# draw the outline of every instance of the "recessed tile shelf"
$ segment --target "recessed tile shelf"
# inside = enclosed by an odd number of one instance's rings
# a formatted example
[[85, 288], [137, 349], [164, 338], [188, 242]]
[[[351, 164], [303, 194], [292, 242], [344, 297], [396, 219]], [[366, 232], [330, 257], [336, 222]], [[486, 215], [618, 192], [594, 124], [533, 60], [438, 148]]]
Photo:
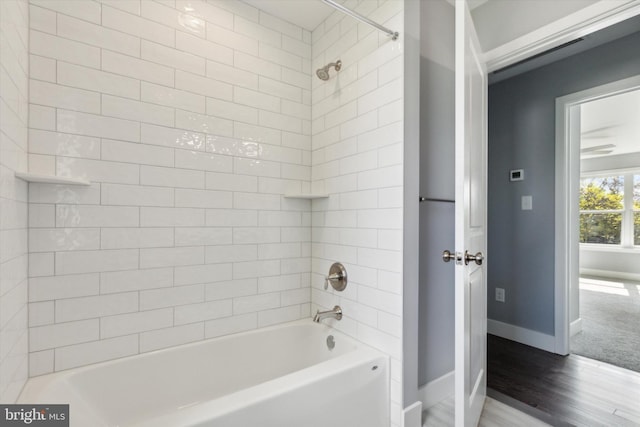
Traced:
[[16, 172], [15, 177], [23, 180], [28, 182], [56, 184], [69, 185], [90, 186], [92, 182], [79, 178], [61, 177], [50, 175], [39, 174], [29, 173], [24, 173]]
[[327, 198], [330, 196], [327, 194], [284, 194], [285, 199], [286, 198], [297, 199], [309, 199], [307, 200], [320, 199]]

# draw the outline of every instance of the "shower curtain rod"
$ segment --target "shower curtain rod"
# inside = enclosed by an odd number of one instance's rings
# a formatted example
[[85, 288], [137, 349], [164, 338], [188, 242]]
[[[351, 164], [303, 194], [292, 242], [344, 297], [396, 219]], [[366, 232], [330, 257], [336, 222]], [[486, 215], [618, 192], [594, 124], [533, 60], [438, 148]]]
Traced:
[[337, 3], [332, 0], [322, 0], [323, 2], [336, 9], [360, 21], [376, 28], [379, 30], [384, 32], [391, 36], [392, 40], [396, 40], [400, 34], [397, 32], [395, 32], [381, 25], [358, 13], [349, 9], [342, 5]]

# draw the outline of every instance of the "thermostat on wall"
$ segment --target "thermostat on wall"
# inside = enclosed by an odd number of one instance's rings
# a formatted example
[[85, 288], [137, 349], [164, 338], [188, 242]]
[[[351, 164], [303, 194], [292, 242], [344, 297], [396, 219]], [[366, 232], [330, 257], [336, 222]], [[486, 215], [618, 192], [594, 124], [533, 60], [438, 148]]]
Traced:
[[511, 170], [510, 173], [510, 181], [520, 181], [524, 180], [524, 171], [523, 169], [520, 169], [516, 170]]

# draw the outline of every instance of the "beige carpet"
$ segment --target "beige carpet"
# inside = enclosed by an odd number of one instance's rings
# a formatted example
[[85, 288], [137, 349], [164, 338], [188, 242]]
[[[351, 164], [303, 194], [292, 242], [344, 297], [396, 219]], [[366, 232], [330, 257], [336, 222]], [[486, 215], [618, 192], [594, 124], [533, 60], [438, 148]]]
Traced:
[[616, 279], [607, 279], [591, 277], [580, 277], [580, 313], [582, 320], [582, 331], [574, 336], [571, 341], [571, 352], [586, 357], [609, 363], [624, 368], [640, 372], [640, 282], [635, 282]]

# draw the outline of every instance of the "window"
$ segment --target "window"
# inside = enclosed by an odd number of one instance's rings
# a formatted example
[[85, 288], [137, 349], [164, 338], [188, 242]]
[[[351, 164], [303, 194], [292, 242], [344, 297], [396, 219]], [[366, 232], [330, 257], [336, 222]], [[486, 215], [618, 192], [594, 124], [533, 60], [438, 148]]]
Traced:
[[580, 193], [580, 243], [615, 244], [621, 244], [621, 232], [624, 207], [624, 176], [611, 176], [607, 177], [581, 178]]
[[628, 173], [626, 174], [614, 174], [603, 176], [583, 176], [580, 181], [580, 243], [614, 245], [625, 247], [640, 246], [640, 174]]

